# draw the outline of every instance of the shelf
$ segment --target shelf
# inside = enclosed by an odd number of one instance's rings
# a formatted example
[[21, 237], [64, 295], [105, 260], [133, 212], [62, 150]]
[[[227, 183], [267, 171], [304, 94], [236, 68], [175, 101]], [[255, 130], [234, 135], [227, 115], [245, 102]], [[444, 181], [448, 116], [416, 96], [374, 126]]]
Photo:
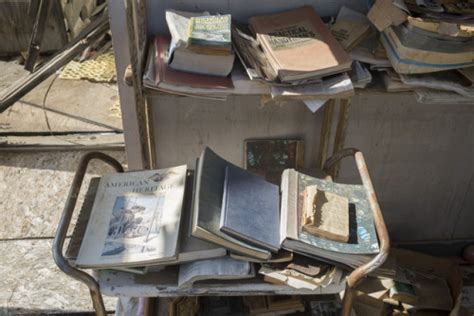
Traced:
[[170, 267], [158, 272], [150, 272], [145, 275], [141, 275], [123, 272], [108, 270], [98, 270], [93, 272], [99, 283], [100, 287], [102, 293], [109, 296], [138, 297], [177, 296], [217, 295], [224, 296], [255, 295], [300, 295], [333, 294], [338, 293], [344, 290], [345, 286], [345, 279], [341, 278], [342, 281], [338, 284], [333, 284], [313, 290], [303, 289], [297, 289], [284, 285], [276, 285], [265, 282], [259, 276], [253, 279], [245, 280], [202, 282], [194, 284], [193, 287], [185, 288], [181, 288], [177, 286], [177, 281], [178, 275], [176, 267]]

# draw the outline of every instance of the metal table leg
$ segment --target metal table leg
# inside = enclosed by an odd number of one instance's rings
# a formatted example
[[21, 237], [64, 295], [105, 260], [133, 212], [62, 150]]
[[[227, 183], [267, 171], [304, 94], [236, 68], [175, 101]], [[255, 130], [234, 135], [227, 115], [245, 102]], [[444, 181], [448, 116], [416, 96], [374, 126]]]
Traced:
[[343, 305], [342, 316], [349, 316], [352, 306], [354, 292], [354, 288], [370, 273], [382, 265], [388, 257], [389, 253], [390, 245], [388, 232], [381, 211], [372, 183], [366, 163], [362, 153], [358, 149], [349, 148], [340, 151], [327, 160], [324, 166], [324, 171], [327, 172], [332, 169], [334, 165], [338, 163], [344, 158], [350, 156], [354, 157], [362, 183], [366, 190], [370, 207], [372, 211], [376, 230], [380, 244], [380, 251], [372, 260], [354, 270], [347, 278], [346, 289], [343, 301]]
[[64, 243], [76, 204], [77, 200], [89, 162], [94, 159], [103, 161], [114, 168], [118, 172], [124, 172], [123, 168], [119, 162], [113, 158], [105, 154], [97, 152], [90, 152], [83, 156], [80, 161], [75, 174], [58, 227], [53, 243], [53, 257], [58, 267], [66, 274], [87, 285], [89, 288], [93, 305], [97, 315], [106, 315], [106, 312], [99, 286], [96, 280], [88, 274], [72, 266], [64, 256], [63, 251]]

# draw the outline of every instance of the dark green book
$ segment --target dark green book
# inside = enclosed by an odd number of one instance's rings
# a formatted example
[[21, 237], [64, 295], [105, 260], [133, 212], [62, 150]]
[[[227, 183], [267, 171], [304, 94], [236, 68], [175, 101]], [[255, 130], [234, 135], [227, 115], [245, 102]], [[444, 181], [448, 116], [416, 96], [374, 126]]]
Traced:
[[221, 54], [225, 55], [231, 53], [231, 15], [211, 15], [207, 16], [203, 16], [191, 17], [189, 24], [188, 44], [188, 48], [194, 51], [205, 54]]

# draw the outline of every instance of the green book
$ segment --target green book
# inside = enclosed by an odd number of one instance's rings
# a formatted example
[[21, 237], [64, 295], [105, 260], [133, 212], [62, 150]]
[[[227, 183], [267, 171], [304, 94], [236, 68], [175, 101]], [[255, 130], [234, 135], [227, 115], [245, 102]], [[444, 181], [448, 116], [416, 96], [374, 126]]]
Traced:
[[188, 48], [197, 52], [207, 54], [231, 54], [231, 15], [210, 15], [208, 16], [198, 16], [190, 18], [188, 40]]

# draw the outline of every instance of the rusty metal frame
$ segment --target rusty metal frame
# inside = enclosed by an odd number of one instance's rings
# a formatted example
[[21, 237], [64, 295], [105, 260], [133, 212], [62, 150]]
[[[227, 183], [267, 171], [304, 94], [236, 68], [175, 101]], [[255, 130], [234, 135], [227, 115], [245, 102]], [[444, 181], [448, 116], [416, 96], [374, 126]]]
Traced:
[[326, 161], [324, 165], [323, 171], [328, 172], [344, 158], [350, 156], [354, 157], [361, 180], [366, 191], [370, 207], [372, 211], [376, 230], [379, 239], [380, 249], [379, 253], [367, 263], [357, 268], [347, 277], [346, 284], [346, 289], [344, 293], [342, 315], [349, 316], [351, 311], [355, 288], [368, 274], [382, 265], [389, 255], [390, 244], [388, 232], [381, 211], [376, 195], [363, 154], [359, 150], [352, 148], [347, 148], [338, 152]]
[[71, 265], [69, 261], [64, 257], [63, 248], [67, 233], [69, 227], [86, 171], [91, 160], [99, 160], [111, 166], [118, 172], [123, 172], [124, 170], [121, 164], [116, 160], [110, 156], [99, 152], [89, 152], [82, 157], [79, 162], [66, 202], [54, 239], [52, 248], [54, 261], [59, 268], [67, 275], [85, 284], [89, 289], [94, 308], [97, 315], [106, 315], [106, 311], [100, 289], [99, 285], [95, 279], [87, 273], [78, 269]]

